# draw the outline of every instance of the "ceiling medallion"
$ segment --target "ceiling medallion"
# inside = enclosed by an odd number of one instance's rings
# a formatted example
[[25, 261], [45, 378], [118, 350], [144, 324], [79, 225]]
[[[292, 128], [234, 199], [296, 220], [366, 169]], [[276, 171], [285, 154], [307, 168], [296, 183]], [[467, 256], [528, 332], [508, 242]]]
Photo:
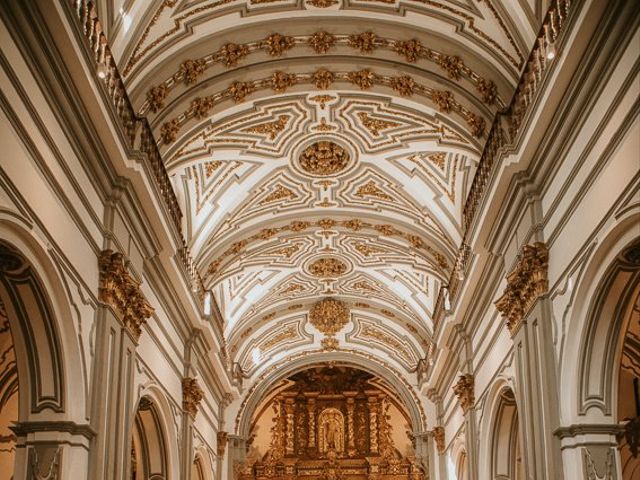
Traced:
[[348, 268], [344, 262], [336, 258], [330, 257], [324, 257], [313, 262], [307, 267], [310, 274], [317, 277], [332, 278], [340, 276], [346, 273]]
[[305, 148], [299, 156], [299, 165], [305, 172], [313, 175], [326, 176], [333, 175], [343, 171], [347, 166], [350, 160], [350, 155], [343, 147], [331, 141], [323, 141], [313, 143]]
[[311, 324], [321, 332], [328, 336], [333, 336], [338, 332], [349, 322], [350, 312], [348, 308], [343, 302], [330, 298], [326, 298], [313, 305], [309, 313], [310, 320]]

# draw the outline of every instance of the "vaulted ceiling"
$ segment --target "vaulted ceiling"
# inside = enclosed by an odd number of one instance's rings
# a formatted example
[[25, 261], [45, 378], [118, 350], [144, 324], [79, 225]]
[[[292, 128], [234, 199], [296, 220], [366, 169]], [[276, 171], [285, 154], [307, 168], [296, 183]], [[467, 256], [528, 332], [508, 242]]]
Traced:
[[[188, 1], [166, 0], [109, 5], [112, 22], [110, 41], [137, 111], [150, 120], [186, 217], [185, 234], [205, 284], [212, 291], [225, 320], [225, 334], [230, 358], [251, 376], [287, 354], [336, 348], [373, 355], [411, 372], [428, 348], [433, 327], [431, 318], [439, 288], [448, 279], [462, 235], [462, 208], [494, 114], [510, 100], [539, 24], [540, 2], [485, 0], [249, 0]], [[323, 297], [337, 300], [350, 311], [348, 323], [331, 342], [308, 314]]]

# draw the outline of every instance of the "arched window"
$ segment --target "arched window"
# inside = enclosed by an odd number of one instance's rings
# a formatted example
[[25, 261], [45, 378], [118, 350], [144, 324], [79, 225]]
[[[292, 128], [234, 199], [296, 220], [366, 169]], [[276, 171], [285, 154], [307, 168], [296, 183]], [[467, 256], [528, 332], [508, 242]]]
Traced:
[[131, 453], [131, 480], [168, 480], [168, 467], [165, 436], [157, 407], [151, 398], [143, 396], [140, 401], [134, 422]]
[[509, 388], [504, 388], [500, 393], [500, 399], [498, 404], [492, 436], [491, 478], [494, 480], [523, 480], [524, 476], [521, 449], [520, 447], [518, 417], [517, 407], [513, 391]]

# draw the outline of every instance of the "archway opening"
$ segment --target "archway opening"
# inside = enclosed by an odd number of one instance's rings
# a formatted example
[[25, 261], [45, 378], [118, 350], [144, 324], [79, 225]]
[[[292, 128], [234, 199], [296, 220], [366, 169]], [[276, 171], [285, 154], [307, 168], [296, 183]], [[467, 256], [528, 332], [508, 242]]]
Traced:
[[370, 473], [377, 473], [378, 478], [411, 479], [423, 478], [422, 470], [416, 461], [411, 438], [408, 433], [412, 430], [409, 413], [397, 394], [385, 381], [371, 373], [353, 367], [330, 364], [323, 364], [299, 371], [276, 383], [263, 397], [253, 414], [248, 452], [240, 478], [246, 480], [267, 477], [278, 479], [303, 477], [312, 480], [324, 478], [337, 478], [348, 470], [350, 478], [356, 480], [369, 478]]
[[164, 430], [162, 426], [161, 419], [157, 406], [150, 397], [142, 396], [134, 420], [131, 449], [131, 480], [168, 480], [168, 463]]
[[503, 480], [520, 480], [524, 479], [524, 468], [521, 448], [518, 415], [518, 411], [513, 391], [509, 388], [504, 388], [500, 393], [500, 399], [498, 404], [492, 437], [493, 441], [492, 449], [491, 470], [491, 478]]

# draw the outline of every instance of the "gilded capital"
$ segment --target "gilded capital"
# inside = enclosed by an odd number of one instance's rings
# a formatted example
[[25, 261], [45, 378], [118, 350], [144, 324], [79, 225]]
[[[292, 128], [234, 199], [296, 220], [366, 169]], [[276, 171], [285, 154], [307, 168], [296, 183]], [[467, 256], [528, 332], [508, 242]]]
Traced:
[[183, 410], [189, 414], [194, 420], [198, 411], [198, 407], [204, 395], [203, 391], [200, 387], [196, 379], [191, 377], [186, 377], [182, 379], [183, 397]]
[[495, 303], [497, 308], [505, 319], [507, 327], [513, 337], [521, 322], [540, 296], [544, 295], [548, 290], [548, 282], [547, 275], [549, 254], [546, 244], [537, 242], [532, 245], [523, 245], [519, 260], [515, 268], [507, 277], [507, 285], [502, 296]]
[[444, 427], [440, 426], [433, 427], [432, 433], [436, 446], [437, 452], [442, 455], [445, 451], [445, 432]]
[[474, 385], [474, 377], [470, 374], [460, 375], [458, 382], [454, 385], [453, 390], [459, 401], [462, 408], [465, 413], [471, 408], [472, 408], [475, 402]]
[[217, 433], [217, 453], [218, 457], [223, 457], [225, 453], [227, 444], [228, 442], [228, 432], [220, 431], [218, 432]]
[[99, 256], [99, 300], [114, 308], [124, 324], [136, 341], [140, 338], [142, 326], [152, 314], [154, 310], [147, 301], [141, 291], [139, 282], [133, 278], [126, 268], [123, 254], [109, 250], [104, 250]]

